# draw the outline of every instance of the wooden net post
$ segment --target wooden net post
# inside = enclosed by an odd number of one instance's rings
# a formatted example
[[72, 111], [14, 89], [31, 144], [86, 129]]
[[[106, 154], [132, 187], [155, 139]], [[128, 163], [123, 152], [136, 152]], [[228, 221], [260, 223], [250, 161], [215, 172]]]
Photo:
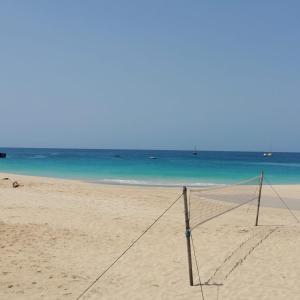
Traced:
[[193, 286], [193, 279], [192, 262], [191, 247], [191, 243], [190, 239], [191, 235], [189, 220], [189, 209], [187, 199], [187, 188], [184, 186], [183, 188], [184, 204], [185, 222], [186, 232], [185, 232], [187, 244], [187, 250], [188, 262], [189, 274], [190, 286]]
[[264, 172], [263, 171], [261, 172], [260, 181], [259, 192], [258, 196], [257, 211], [255, 226], [258, 226], [259, 211], [260, 209], [261, 196], [263, 183], [264, 176]]

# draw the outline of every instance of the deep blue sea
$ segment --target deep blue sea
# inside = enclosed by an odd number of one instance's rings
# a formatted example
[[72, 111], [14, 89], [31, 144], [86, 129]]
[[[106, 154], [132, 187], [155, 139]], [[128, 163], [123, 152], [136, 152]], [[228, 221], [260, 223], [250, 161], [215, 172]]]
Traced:
[[[232, 152], [198, 151], [198, 155], [193, 155], [193, 151], [137, 150], [93, 150], [71, 149], [42, 149], [0, 148], [0, 152], [7, 152], [7, 159], [0, 159], [0, 172], [7, 172], [32, 175], [77, 179], [107, 183], [163, 185], [180, 185], [185, 184], [199, 186], [213, 184], [226, 184], [258, 176], [262, 170], [273, 184], [293, 184], [300, 183], [300, 153], [273, 153], [273, 157], [264, 157], [262, 152]], [[149, 158], [154, 156], [156, 159]]]

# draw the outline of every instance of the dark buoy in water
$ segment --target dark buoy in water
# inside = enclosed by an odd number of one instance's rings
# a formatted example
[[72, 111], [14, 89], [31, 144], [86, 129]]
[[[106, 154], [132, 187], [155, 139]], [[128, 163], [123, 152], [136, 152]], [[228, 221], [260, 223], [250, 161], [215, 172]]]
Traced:
[[0, 158], [6, 158], [6, 153], [4, 153], [0, 152]]

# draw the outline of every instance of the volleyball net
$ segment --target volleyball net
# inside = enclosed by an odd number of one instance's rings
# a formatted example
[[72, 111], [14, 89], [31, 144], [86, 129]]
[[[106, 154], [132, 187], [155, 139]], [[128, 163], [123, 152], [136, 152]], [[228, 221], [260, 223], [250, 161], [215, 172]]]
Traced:
[[258, 200], [262, 181], [262, 175], [235, 184], [223, 186], [199, 189], [189, 189], [188, 206], [188, 216], [190, 229], [191, 231], [200, 225], [206, 222], [253, 201]]
[[205, 223], [232, 211], [244, 205], [251, 203], [252, 201], [256, 201], [257, 208], [256, 211], [256, 218], [255, 225], [257, 225], [258, 221], [260, 202], [262, 185], [263, 183], [263, 172], [261, 175], [241, 182], [229, 185], [206, 188], [194, 189], [195, 188], [189, 189], [189, 194], [185, 186], [183, 190], [185, 213], [186, 236], [187, 240], [187, 247], [189, 270], [190, 285], [194, 286], [193, 276], [192, 247], [193, 249], [194, 255], [198, 272], [199, 282], [199, 286], [201, 287], [202, 297], [204, 300], [204, 297], [196, 255], [192, 234], [193, 230]]

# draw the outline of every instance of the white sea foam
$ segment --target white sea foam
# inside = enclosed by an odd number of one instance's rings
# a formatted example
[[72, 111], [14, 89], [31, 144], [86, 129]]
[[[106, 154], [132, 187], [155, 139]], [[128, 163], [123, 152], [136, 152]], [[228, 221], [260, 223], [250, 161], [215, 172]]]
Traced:
[[40, 159], [47, 158], [47, 156], [43, 155], [34, 155], [34, 156], [30, 158], [35, 159]]
[[257, 165], [274, 166], [291, 167], [300, 167], [300, 164], [298, 163], [288, 163], [272, 162], [249, 162], [249, 164], [253, 165]]
[[52, 156], [56, 156], [60, 154], [57, 152], [51, 152], [50, 155]]
[[142, 186], [146, 186], [177, 187], [187, 186], [190, 187], [199, 187], [218, 186], [222, 186], [225, 184], [220, 184], [205, 182], [195, 182], [167, 181], [142, 180], [130, 179], [103, 179], [94, 181], [95, 182], [105, 184], [126, 185]]

